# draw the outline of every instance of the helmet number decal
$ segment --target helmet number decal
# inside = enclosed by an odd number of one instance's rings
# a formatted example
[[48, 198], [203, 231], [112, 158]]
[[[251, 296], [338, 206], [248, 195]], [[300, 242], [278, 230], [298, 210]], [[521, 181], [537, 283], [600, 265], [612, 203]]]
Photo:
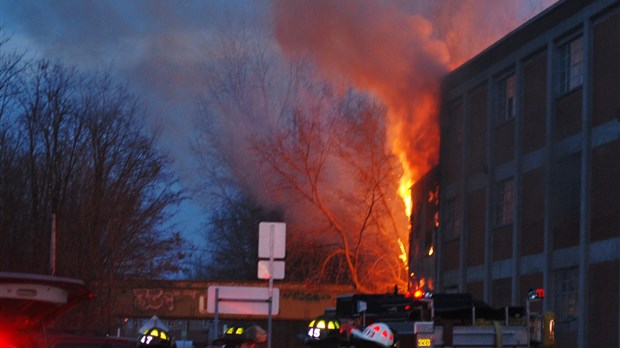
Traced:
[[316, 338], [320, 337], [321, 331], [321, 329], [317, 328], [310, 328], [308, 332], [308, 336]]

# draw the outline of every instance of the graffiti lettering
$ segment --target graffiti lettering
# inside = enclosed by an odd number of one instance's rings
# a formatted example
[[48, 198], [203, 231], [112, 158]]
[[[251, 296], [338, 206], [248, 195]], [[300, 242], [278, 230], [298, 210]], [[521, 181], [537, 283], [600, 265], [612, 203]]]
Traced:
[[283, 298], [287, 298], [304, 301], [316, 301], [327, 300], [331, 298], [328, 294], [312, 293], [305, 292], [299, 291], [287, 291], [289, 292], [284, 292], [282, 296]]
[[174, 311], [175, 303], [175, 295], [170, 291], [164, 291], [164, 289], [158, 288], [153, 289], [133, 289], [134, 298], [133, 299], [133, 303], [135, 308], [145, 311], [150, 310], [158, 310], [165, 309], [169, 312]]

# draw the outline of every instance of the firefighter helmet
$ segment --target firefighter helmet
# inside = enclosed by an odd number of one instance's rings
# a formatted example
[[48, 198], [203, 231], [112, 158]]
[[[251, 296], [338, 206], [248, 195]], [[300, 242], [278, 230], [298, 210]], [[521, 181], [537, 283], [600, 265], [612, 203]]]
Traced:
[[155, 327], [146, 330], [141, 336], [137, 346], [140, 348], [144, 347], [161, 348], [167, 348], [172, 346], [171, 338], [166, 330]]
[[382, 323], [373, 323], [365, 328], [361, 333], [356, 330], [352, 331], [352, 334], [358, 338], [363, 340], [372, 342], [379, 345], [383, 347], [389, 347], [393, 346], [394, 342], [394, 335], [392, 331], [386, 324]]
[[238, 344], [245, 342], [250, 343], [264, 343], [267, 339], [267, 332], [258, 325], [252, 325], [248, 327], [240, 326], [231, 326], [227, 328], [223, 336], [213, 341], [213, 345]]
[[308, 326], [308, 330], [307, 334], [306, 341], [315, 341], [324, 340], [333, 337], [338, 337], [340, 333], [341, 326], [339, 322], [336, 318], [329, 316], [320, 316], [310, 322]]

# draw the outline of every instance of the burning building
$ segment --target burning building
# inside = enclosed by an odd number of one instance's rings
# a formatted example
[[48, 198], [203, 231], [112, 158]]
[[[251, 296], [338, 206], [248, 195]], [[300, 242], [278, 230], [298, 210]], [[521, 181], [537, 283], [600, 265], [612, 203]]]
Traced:
[[412, 212], [410, 218], [411, 230], [409, 242], [410, 249], [409, 250], [410, 290], [416, 290], [419, 288], [426, 290], [433, 290], [433, 283], [438, 277], [436, 245], [438, 241], [439, 221], [439, 168], [437, 165], [415, 183], [411, 190]]
[[[565, 0], [552, 6], [450, 73], [443, 79], [441, 102], [441, 146], [437, 181], [441, 189], [439, 204], [439, 228], [427, 213], [414, 212], [412, 218], [413, 238], [418, 244], [416, 253], [412, 253], [412, 271], [416, 260], [422, 263], [419, 276], [432, 278], [436, 291], [468, 292], [496, 306], [522, 304], [530, 288], [545, 287], [547, 296], [540, 309], [556, 312], [557, 345], [561, 347], [620, 347], [620, 134], [620, 0]], [[412, 192], [432, 192], [436, 184], [420, 181]], [[426, 226], [416, 227], [416, 213], [428, 222]]]

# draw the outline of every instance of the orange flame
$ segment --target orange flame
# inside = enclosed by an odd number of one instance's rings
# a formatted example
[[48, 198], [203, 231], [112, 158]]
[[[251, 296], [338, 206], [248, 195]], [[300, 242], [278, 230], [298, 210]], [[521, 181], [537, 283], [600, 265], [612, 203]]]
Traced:
[[413, 204], [411, 196], [411, 187], [413, 186], [413, 182], [410, 174], [404, 174], [400, 180], [400, 184], [398, 189], [398, 193], [402, 200], [405, 206], [405, 213], [409, 219], [411, 217], [412, 209]]
[[[472, 1], [450, 2], [449, 6], [438, 2], [382, 2], [369, 0], [349, 1], [299, 1], [275, 0], [276, 23], [275, 32], [279, 42], [287, 52], [310, 52], [323, 73], [338, 80], [344, 78], [361, 90], [369, 91], [383, 101], [388, 110], [386, 124], [389, 151], [399, 159], [402, 171], [397, 193], [404, 203], [405, 215], [410, 218], [412, 213], [411, 187], [437, 163], [439, 148], [438, 103], [441, 76], [487, 46], [515, 26], [515, 15], [522, 2]], [[400, 257], [404, 262], [407, 255], [400, 239]], [[399, 234], [403, 238], [409, 231], [403, 229]], [[491, 10], [495, 16], [488, 16]]]
[[[407, 108], [411, 114], [399, 115], [392, 114], [388, 123], [388, 139], [393, 139], [390, 145], [391, 150], [399, 159], [402, 169], [402, 175], [399, 182], [398, 193], [404, 203], [406, 217], [411, 217], [413, 203], [411, 196], [411, 188], [419, 178], [429, 170], [438, 161], [439, 133], [437, 118], [437, 96], [438, 90], [434, 87], [427, 90], [418, 91], [418, 96], [411, 101], [413, 105]], [[405, 125], [403, 120], [409, 123]]]

